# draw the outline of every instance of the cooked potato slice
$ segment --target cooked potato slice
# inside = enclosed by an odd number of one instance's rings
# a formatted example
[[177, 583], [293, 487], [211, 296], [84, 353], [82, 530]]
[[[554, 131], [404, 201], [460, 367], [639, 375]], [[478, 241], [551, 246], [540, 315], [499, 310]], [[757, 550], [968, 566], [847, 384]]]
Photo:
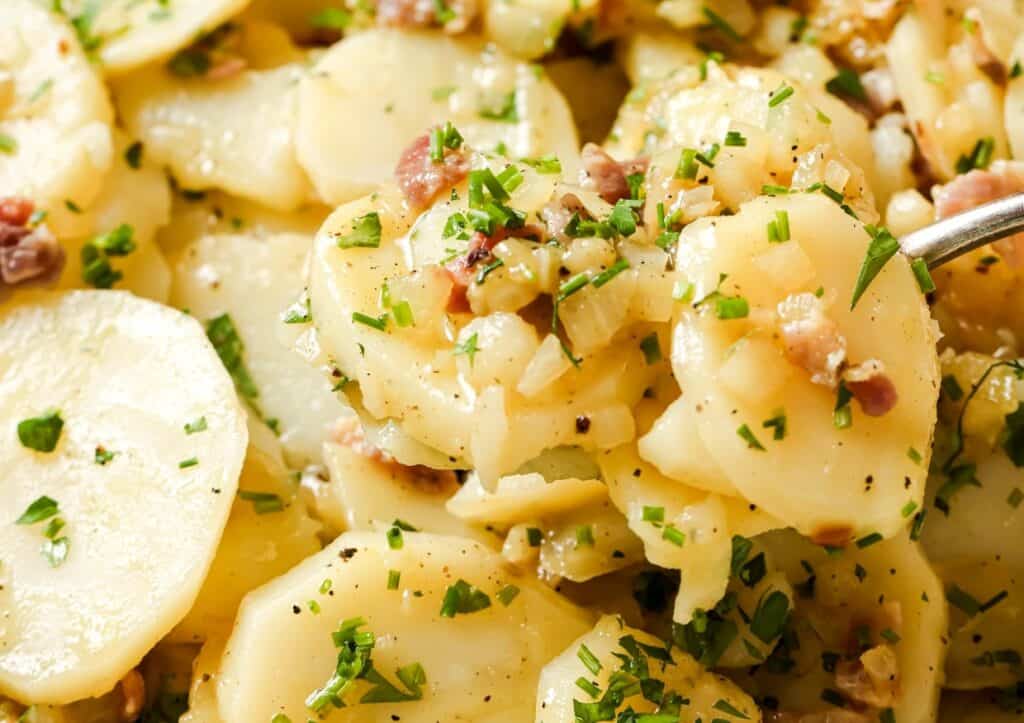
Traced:
[[114, 157], [110, 125], [114, 117], [105, 87], [79, 46], [74, 30], [58, 14], [47, 11], [30, 0], [11, 0], [0, 5], [0, 134], [11, 149], [0, 163], [0, 196], [22, 196], [32, 199], [38, 209], [46, 209], [48, 224], [60, 238], [82, 227], [73, 208], [86, 208], [97, 198]]
[[[7, 611], [0, 639], [0, 689], [25, 702], [63, 703], [107, 692], [189, 611], [212, 560], [235, 493], [247, 438], [245, 420], [229, 377], [198, 324], [188, 316], [122, 292], [96, 291], [37, 296], [6, 310], [0, 318], [1, 402], [6, 432], [0, 438], [0, 458], [5, 460], [7, 492], [0, 503], [0, 549], [5, 550], [0, 604]], [[33, 502], [45, 496], [60, 507], [56, 514], [33, 524], [15, 524]], [[25, 447], [15, 429], [24, 419], [50, 419], [37, 429], [52, 433]], [[204, 431], [188, 435], [184, 426], [204, 418]], [[47, 410], [56, 410], [64, 425], [57, 426]], [[53, 430], [60, 432], [53, 452], [34, 451], [53, 447]], [[40, 384], [40, 370], [46, 370], [46, 384]]]
[[[735, 217], [699, 220], [682, 230], [677, 267], [696, 284], [694, 307], [684, 312], [673, 336], [673, 368], [684, 392], [681, 401], [693, 410], [697, 433], [714, 461], [745, 499], [818, 541], [837, 545], [874, 532], [891, 536], [906, 526], [905, 506], [921, 505], [927, 465], [911, 460], [910, 448], [927, 458], [935, 419], [934, 407], [939, 384], [934, 331], [924, 299], [904, 256], [896, 254], [873, 280], [853, 311], [849, 302], [871, 238], [862, 225], [821, 194], [802, 194], [747, 203]], [[897, 394], [892, 408], [870, 417], [858, 403], [848, 401], [852, 424], [833, 424], [838, 395], [835, 387], [818, 378], [802, 353], [802, 336], [789, 332], [776, 315], [787, 313], [786, 305], [800, 299], [823, 306], [819, 343], [843, 345], [850, 366], [877, 360]], [[791, 240], [772, 244], [765, 228], [785, 214]], [[691, 468], [677, 467], [685, 482], [702, 488], [700, 474], [707, 464], [699, 460]], [[745, 313], [730, 314], [731, 302], [744, 306]], [[778, 430], [780, 416], [785, 418], [782, 435]], [[706, 487], [720, 490], [719, 480]]]
[[94, 42], [97, 46], [96, 51], [106, 71], [112, 74], [122, 73], [147, 63], [165, 58], [193, 41], [198, 35], [211, 30], [243, 9], [249, 0], [175, 0], [172, 4], [162, 0], [105, 0], [100, 3], [91, 3], [87, 0], [66, 0], [63, 4], [66, 15], [80, 19], [87, 42]]
[[[297, 154], [321, 198], [332, 205], [350, 201], [373, 190], [377, 185], [390, 179], [402, 151], [432, 125], [451, 121], [473, 147], [490, 150], [503, 146], [510, 159], [557, 154], [565, 168], [578, 168], [577, 139], [571, 113], [552, 83], [528, 64], [514, 61], [481, 41], [468, 38], [455, 39], [434, 33], [373, 30], [346, 38], [327, 52], [300, 84]], [[345, 118], [345, 129], [340, 131], [334, 119]]]
[[[537, 582], [507, 573], [499, 556], [471, 540], [406, 532], [399, 548], [390, 547], [384, 533], [349, 533], [294, 569], [246, 598], [222, 659], [217, 692], [220, 713], [225, 723], [244, 723], [267, 720], [279, 713], [300, 721], [312, 715], [305, 701], [335, 673], [338, 651], [331, 639], [340, 622], [361, 617], [375, 642], [371, 660], [376, 672], [393, 682], [396, 668], [420, 663], [425, 674], [421, 699], [406, 702], [360, 703], [372, 686], [360, 679], [341, 695], [347, 707], [323, 710], [334, 721], [446, 720], [503, 721], [528, 719], [534, 707], [534, 696], [541, 667], [590, 626], [592, 618]], [[440, 615], [447, 588], [462, 579], [489, 597], [489, 607], [448, 617]], [[401, 575], [396, 589], [388, 589], [390, 569]], [[513, 583], [519, 593], [506, 603], [508, 593], [498, 593]], [[309, 610], [313, 600], [320, 613]]]
[[[605, 615], [593, 629], [575, 640], [563, 652], [544, 667], [537, 690], [535, 723], [572, 723], [580, 719], [574, 713], [577, 704], [595, 703], [601, 696], [591, 696], [577, 685], [579, 678], [591, 682], [603, 693], [608, 688], [611, 675], [625, 675], [624, 682], [637, 684], [637, 692], [624, 698], [614, 709], [619, 713], [631, 707], [638, 714], [658, 712], [659, 706], [639, 691], [643, 679], [664, 683], [662, 713], [677, 715], [680, 723], [719, 719], [761, 721], [760, 709], [751, 698], [728, 679], [704, 670], [691, 656], [665, 646], [664, 642], [646, 632], [626, 626], [621, 619]], [[637, 677], [636, 670], [644, 670], [648, 678]], [[673, 697], [681, 698], [684, 702], [673, 705]]]
[[181, 254], [175, 268], [172, 303], [204, 321], [226, 312], [230, 315], [245, 346], [245, 362], [259, 392], [258, 405], [266, 418], [276, 419], [282, 443], [292, 465], [297, 467], [320, 458], [321, 445], [331, 424], [346, 412], [345, 407], [331, 390], [331, 382], [293, 348], [296, 336], [310, 329], [309, 323], [286, 324], [283, 320], [291, 307], [300, 316], [306, 311], [303, 299], [304, 275], [311, 242], [310, 236], [298, 233], [217, 233], [200, 237]]
[[177, 77], [162, 66], [151, 66], [118, 80], [114, 86], [115, 102], [128, 131], [144, 143], [146, 154], [154, 161], [167, 166], [180, 184], [190, 190], [218, 188], [280, 210], [294, 210], [310, 197], [308, 182], [295, 157], [297, 96], [298, 81], [306, 71], [300, 62], [262, 70], [244, 70], [234, 77], [219, 79]]
[[238, 485], [239, 496], [235, 500], [218, 549], [196, 601], [187, 615], [170, 634], [169, 640], [191, 643], [202, 642], [229, 634], [240, 602], [247, 593], [286, 571], [322, 548], [318, 535], [322, 526], [309, 517], [302, 501], [296, 494], [297, 486], [282, 460], [279, 443], [261, 422], [250, 417], [250, 439], [259, 441], [250, 444]]

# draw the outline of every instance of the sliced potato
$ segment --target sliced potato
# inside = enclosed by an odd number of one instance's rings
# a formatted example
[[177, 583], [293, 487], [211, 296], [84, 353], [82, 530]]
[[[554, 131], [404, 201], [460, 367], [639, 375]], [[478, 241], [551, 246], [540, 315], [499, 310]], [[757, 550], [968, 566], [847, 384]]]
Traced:
[[724, 594], [729, 580], [732, 538], [735, 534], [749, 537], [782, 526], [781, 522], [737, 497], [718, 496], [665, 477], [653, 467], [640, 459], [633, 445], [625, 446], [602, 453], [599, 458], [612, 500], [628, 521], [630, 529], [642, 539], [647, 559], [656, 565], [681, 571], [681, 587], [675, 603], [673, 619], [681, 623], [688, 623], [697, 611], [711, 609]]
[[[239, 496], [233, 503], [230, 516], [215, 557], [198, 596], [189, 613], [169, 635], [168, 640], [195, 643], [228, 636], [240, 602], [247, 593], [286, 571], [322, 548], [318, 535], [321, 526], [309, 517], [301, 500], [296, 496], [297, 486], [282, 461], [280, 449], [271, 432], [258, 421], [250, 419], [251, 439], [263, 437], [262, 446], [270, 450], [264, 451], [254, 444], [250, 444], [238, 484]], [[270, 496], [256, 500], [244, 498], [253, 494]]]
[[115, 160], [100, 193], [86, 213], [83, 220], [89, 230], [87, 235], [61, 239], [67, 255], [67, 263], [59, 284], [64, 288], [78, 288], [87, 284], [82, 277], [81, 248], [97, 235], [111, 232], [123, 224], [130, 226], [136, 248], [129, 255], [111, 260], [113, 268], [124, 276], [114, 287], [165, 304], [170, 294], [171, 273], [163, 254], [156, 243], [156, 232], [170, 220], [171, 198], [168, 181], [163, 171], [143, 156], [136, 169], [127, 163], [124, 155], [132, 143], [118, 131], [115, 135]]
[[67, 14], [72, 17], [92, 17], [85, 25], [87, 37], [98, 43], [98, 54], [105, 70], [112, 74], [122, 73], [153, 61], [163, 59], [190, 43], [201, 34], [211, 30], [243, 9], [249, 0], [176, 0], [172, 3], [162, 0], [105, 0], [92, 11], [89, 0], [66, 0], [63, 5]]
[[[723, 720], [748, 720], [756, 723], [761, 720], [760, 710], [754, 700], [728, 679], [705, 670], [689, 655], [667, 647], [663, 641], [641, 630], [626, 626], [620, 618], [605, 616], [588, 632], [570, 644], [563, 652], [544, 667], [538, 686], [535, 721], [539, 723], [573, 723], [579, 719], [575, 714], [576, 703], [592, 703], [595, 699], [576, 685], [580, 678], [593, 682], [601, 692], [608, 688], [610, 676], [621, 669], [631, 681], [639, 681], [634, 672], [641, 667], [649, 671], [649, 679], [663, 682], [665, 696], [676, 695], [685, 700], [677, 713], [680, 723], [719, 719], [723, 714], [731, 717]], [[658, 706], [638, 691], [635, 695], [627, 696], [615, 710], [620, 713], [630, 707], [638, 714], [657, 712]], [[625, 661], [636, 662], [642, 659], [646, 665], [629, 665]]]
[[283, 318], [294, 303], [300, 314], [304, 311], [302, 299], [303, 281], [311, 240], [309, 236], [298, 233], [220, 233], [201, 237], [181, 254], [175, 268], [172, 303], [203, 320], [225, 313], [230, 315], [245, 346], [245, 361], [259, 392], [258, 404], [265, 417], [277, 419], [281, 441], [292, 465], [298, 467], [320, 458], [321, 445], [331, 424], [345, 413], [345, 407], [331, 390], [331, 382], [293, 348], [297, 335], [311, 328], [309, 324], [285, 324]]
[[188, 697], [188, 710], [180, 719], [180, 723], [222, 723], [218, 708], [216, 695], [218, 674], [221, 660], [226, 642], [226, 637], [211, 637], [203, 646], [193, 665], [192, 681]]
[[[756, 695], [770, 695], [779, 700], [779, 712], [831, 714], [837, 708], [821, 696], [826, 688], [850, 702], [850, 695], [863, 695], [858, 706], [877, 716], [880, 709], [891, 707], [896, 721], [911, 723], [931, 723], [935, 718], [941, 684], [947, 616], [942, 585], [930, 567], [919, 546], [904, 535], [862, 548], [848, 549], [836, 558], [790, 530], [769, 533], [757, 539], [799, 592], [791, 609], [783, 643], [773, 656], [775, 665], [763, 665], [745, 674], [732, 674], [744, 689]], [[857, 666], [857, 657], [866, 648], [893, 660], [894, 689], [840, 685], [835, 672], [825, 669], [823, 653], [834, 654], [837, 666]]]
[[403, 465], [397, 462], [365, 455], [345, 445], [328, 442], [324, 444], [323, 457], [329, 473], [329, 480], [319, 482], [314, 488], [315, 510], [320, 517], [338, 530], [364, 531], [384, 528], [398, 518], [425, 532], [468, 537], [495, 546], [495, 535], [474, 528], [445, 509], [445, 503], [459, 488], [453, 473]]
[[283, 211], [294, 210], [310, 196], [305, 174], [295, 158], [297, 95], [298, 81], [306, 71], [300, 62], [269, 69], [243, 71], [237, 76], [224, 79], [181, 79], [162, 66], [148, 67], [116, 81], [113, 89], [119, 113], [128, 131], [143, 142], [147, 156], [168, 167], [181, 185], [190, 190], [218, 188]]
[[[673, 337], [673, 367], [684, 394], [681, 400], [693, 410], [696, 430], [707, 451], [742, 496], [770, 514], [818, 540], [834, 539], [838, 544], [876, 532], [891, 537], [906, 526], [905, 507], [922, 503], [927, 464], [914, 462], [908, 450], [915, 449], [928, 460], [939, 381], [933, 324], [906, 257], [896, 254], [871, 283], [853, 311], [849, 307], [856, 279], [870, 240], [865, 228], [823, 195], [800, 194], [748, 203], [733, 217], [700, 220], [683, 229], [676, 265], [696, 284], [695, 297], [698, 301], [715, 292], [745, 299], [750, 312], [742, 318], [718, 318], [716, 303], [699, 303], [683, 313]], [[832, 422], [838, 394], [784, 356], [775, 322], [776, 304], [796, 293], [811, 297], [818, 289], [829, 317], [845, 340], [851, 365], [878, 359], [899, 395], [894, 407], [880, 416], [868, 416], [853, 402], [851, 427], [838, 429]], [[786, 213], [792, 241], [772, 244], [765, 229], [781, 213]], [[688, 470], [680, 466], [685, 482], [703, 488], [699, 475], [707, 464], [699, 460]], [[779, 439], [764, 423], [784, 414], [787, 432]], [[773, 271], [765, 262], [785, 253], [784, 271]], [[721, 489], [716, 479], [709, 489]], [[908, 366], [907, 357], [920, 361]]]
[[[451, 121], [473, 147], [490, 150], [503, 146], [509, 158], [537, 157], [555, 153], [567, 169], [578, 168], [577, 138], [570, 110], [552, 83], [530, 65], [513, 60], [479, 40], [467, 38], [456, 39], [433, 33], [372, 30], [348, 37], [329, 50], [300, 84], [297, 155], [323, 201], [334, 204], [352, 201], [390, 179], [402, 151], [432, 125]], [[340, 131], [334, 119], [345, 117], [345, 129]], [[488, 112], [501, 119], [481, 117]]]
[[82, 221], [71, 208], [87, 208], [101, 192], [105, 176], [113, 161], [113, 146], [110, 125], [114, 117], [105, 87], [79, 46], [73, 29], [59, 16], [28, 0], [11, 0], [0, 5], [0, 134], [13, 149], [0, 161], [0, 196], [24, 196], [33, 200], [37, 208], [48, 211], [48, 224], [60, 238], [82, 227]]
[[[247, 597], [222, 659], [217, 692], [220, 713], [225, 723], [264, 721], [279, 713], [297, 721], [311, 716], [304, 701], [335, 672], [337, 652], [330, 635], [343, 620], [361, 617], [377, 642], [371, 656], [375, 669], [390, 681], [399, 667], [419, 662], [426, 674], [421, 701], [371, 704], [358, 703], [370, 686], [360, 681], [343, 695], [347, 707], [326, 710], [327, 720], [369, 722], [454, 720], [493, 721], [527, 720], [531, 714], [540, 668], [591, 625], [592, 618], [531, 578], [520, 578], [506, 571], [498, 555], [467, 539], [406, 532], [400, 549], [390, 548], [384, 533], [347, 533], [293, 570]], [[461, 578], [490, 596], [490, 607], [450, 618], [439, 615], [447, 588]], [[505, 606], [496, 595], [506, 584], [515, 584], [520, 592]], [[388, 590], [389, 569], [401, 573], [398, 589]], [[316, 600], [320, 613], [311, 612], [307, 604]]]
[[[26, 702], [63, 703], [107, 692], [187, 613], [197, 594], [215, 552], [236, 488], [247, 439], [245, 420], [230, 378], [193, 318], [119, 291], [40, 295], [5, 311], [0, 319], [0, 402], [6, 431], [0, 438], [0, 458], [5, 459], [7, 492], [0, 503], [0, 549], [5, 550], [0, 604], [7, 610], [0, 633], [0, 690]], [[70, 543], [63, 565], [42, 555], [47, 523], [13, 524], [32, 502], [45, 495], [56, 501], [66, 526], [55, 534]], [[21, 444], [15, 430], [19, 422], [58, 409], [64, 426], [54, 452], [37, 452]], [[206, 431], [187, 435], [183, 425], [205, 417]], [[39, 385], [40, 369], [48, 370], [48, 383]]]

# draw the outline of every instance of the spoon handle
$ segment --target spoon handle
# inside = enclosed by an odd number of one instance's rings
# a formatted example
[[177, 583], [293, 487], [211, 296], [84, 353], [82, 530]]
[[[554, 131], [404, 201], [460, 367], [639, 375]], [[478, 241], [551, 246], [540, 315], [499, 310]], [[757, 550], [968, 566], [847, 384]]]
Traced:
[[903, 236], [900, 240], [901, 249], [908, 257], [924, 259], [929, 268], [934, 268], [976, 248], [1024, 230], [1024, 193], [1019, 193], [965, 211]]

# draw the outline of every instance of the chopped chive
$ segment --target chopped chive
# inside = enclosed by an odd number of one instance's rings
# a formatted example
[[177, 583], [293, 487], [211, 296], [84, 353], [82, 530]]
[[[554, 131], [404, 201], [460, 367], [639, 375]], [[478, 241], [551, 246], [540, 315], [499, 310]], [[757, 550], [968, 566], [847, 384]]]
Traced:
[[652, 522], [663, 522], [664, 520], [665, 509], [661, 506], [648, 506], [643, 506], [642, 517], [643, 521]]
[[761, 191], [763, 195], [775, 196], [780, 195], [786, 195], [789, 193], [790, 189], [784, 186], [771, 184], [763, 184]]
[[698, 168], [698, 164], [696, 159], [697, 151], [691, 148], [686, 148], [681, 151], [680, 156], [675, 173], [675, 178], [683, 180], [693, 180], [697, 178]]
[[940, 388], [943, 394], [951, 400], [955, 402], [959, 401], [964, 397], [964, 392], [955, 376], [951, 375], [946, 375], [941, 378]]
[[879, 533], [875, 532], [856, 540], [855, 544], [860, 549], [864, 549], [880, 542], [885, 538]]
[[749, 316], [749, 305], [746, 299], [742, 297], [735, 297], [717, 296], [715, 299], [715, 313], [717, 318], [721, 320], [729, 320], [743, 318]]
[[592, 698], [597, 698], [600, 694], [600, 689], [594, 682], [590, 681], [583, 677], [579, 677], [575, 682], [576, 686], [585, 692]]
[[715, 12], [710, 8], [705, 5], [701, 8], [703, 14], [710, 24], [712, 26], [732, 41], [737, 42], [742, 42], [742, 36], [720, 15]]
[[581, 644], [577, 652], [577, 657], [592, 674], [597, 675], [603, 667], [599, 660], [590, 650], [585, 644]]
[[390, 549], [402, 549], [404, 545], [403, 531], [399, 526], [395, 525], [387, 529], [385, 535]]
[[748, 448], [761, 451], [765, 451], [765, 447], [761, 444], [747, 424], [742, 424], [737, 430], [737, 435], [746, 442]]
[[496, 597], [503, 606], [508, 607], [511, 603], [520, 593], [520, 589], [515, 585], [511, 584], [507, 584], [496, 593]]
[[381, 240], [381, 224], [379, 214], [375, 212], [371, 212], [353, 220], [351, 233], [337, 236], [337, 246], [342, 249], [359, 248], [379, 248]]
[[926, 262], [922, 259], [918, 258], [911, 261], [911, 269], [916, 279], [921, 292], [926, 294], [935, 291], [936, 287], [930, 274]]
[[784, 83], [779, 88], [772, 92], [768, 104], [769, 108], [774, 108], [780, 105], [795, 93], [794, 88]]
[[443, 599], [440, 613], [441, 617], [453, 618], [458, 614], [466, 614], [476, 612], [490, 607], [491, 603], [489, 596], [464, 580], [460, 579], [448, 587]]
[[559, 287], [557, 299], [559, 303], [563, 301], [586, 286], [589, 282], [589, 278], [586, 273], [581, 272], [567, 281]]
[[238, 490], [238, 497], [242, 500], [252, 503], [253, 509], [257, 515], [262, 515], [282, 511], [285, 506], [284, 502], [278, 494], [274, 493], [243, 490]]
[[187, 435], [189, 435], [207, 430], [207, 421], [204, 415], [197, 419], [184, 425], [184, 430]]
[[528, 546], [533, 547], [540, 547], [543, 537], [542, 531], [539, 528], [531, 527], [526, 530]]
[[578, 525], [575, 530], [576, 547], [577, 549], [584, 546], [591, 547], [595, 546], [595, 541], [593, 533], [593, 529], [591, 525]]
[[898, 242], [886, 228], [876, 228], [874, 232], [856, 282], [850, 306], [852, 310], [868, 287], [885, 265], [900, 249]]
[[728, 131], [724, 140], [724, 145], [728, 147], [745, 147], [747, 144], [747, 139], [740, 131]]
[[867, 101], [867, 94], [858, 74], [853, 70], [846, 68], [840, 68], [835, 76], [826, 83], [826, 90], [830, 93], [837, 96], [844, 96], [861, 101]]
[[724, 699], [718, 699], [711, 708], [744, 720], [748, 720], [750, 716], [738, 709], [726, 700]]
[[837, 391], [837, 400], [834, 407], [833, 422], [835, 428], [840, 429], [848, 429], [852, 424], [852, 409], [850, 405], [852, 398], [852, 394], [846, 386], [844, 382], [840, 381]]
[[0, 132], [0, 153], [2, 153], [10, 155], [15, 153], [18, 148], [18, 142], [14, 137]]
[[920, 464], [923, 460], [921, 453], [917, 451], [915, 447], [910, 447], [907, 452], [907, 455], [910, 460], [916, 464]]
[[181, 469], [184, 469], [196, 466], [200, 463], [196, 457], [191, 457], [178, 463], [178, 467]]
[[547, 155], [543, 157], [535, 159], [521, 159], [521, 161], [543, 175], [548, 174], [558, 174], [562, 172], [562, 166], [559, 159], [553, 155]]
[[143, 150], [143, 145], [141, 141], [136, 141], [127, 147], [124, 153], [124, 159], [129, 167], [136, 170], [140, 168]]
[[351, 318], [354, 323], [359, 323], [370, 327], [382, 332], [386, 330], [388, 318], [386, 314], [379, 317], [374, 317], [358, 312], [353, 312]]
[[388, 590], [396, 590], [399, 588], [401, 573], [399, 570], [390, 569], [388, 572], [387, 587]]
[[773, 439], [778, 441], [785, 438], [787, 429], [787, 419], [784, 411], [778, 410], [772, 417], [762, 422], [762, 428], [773, 429]]
[[409, 302], [404, 300], [392, 306], [391, 310], [396, 322], [399, 327], [406, 327], [415, 325], [412, 311]]
[[901, 509], [901, 516], [905, 519], [911, 517], [917, 509], [918, 506], [916, 502], [912, 501], [908, 501]]
[[668, 525], [663, 528], [661, 537], [677, 547], [680, 547], [684, 546], [685, 540], [685, 533], [672, 525]]
[[948, 602], [962, 611], [970, 617], [976, 616], [982, 609], [982, 605], [978, 600], [955, 584], [946, 590], [946, 597]]
[[920, 539], [921, 534], [927, 513], [927, 509], [922, 509], [914, 515], [913, 521], [910, 532], [910, 538], [912, 541], [916, 541]]
[[631, 266], [626, 258], [618, 258], [613, 265], [593, 277], [591, 283], [596, 289], [606, 284], [623, 271], [627, 270]]

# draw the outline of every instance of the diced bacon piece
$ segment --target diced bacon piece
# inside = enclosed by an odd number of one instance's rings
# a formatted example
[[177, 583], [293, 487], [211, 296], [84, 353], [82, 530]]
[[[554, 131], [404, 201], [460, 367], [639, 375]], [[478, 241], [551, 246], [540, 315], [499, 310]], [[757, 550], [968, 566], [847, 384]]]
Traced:
[[343, 416], [337, 420], [330, 431], [330, 438], [338, 444], [346, 447], [363, 456], [384, 464], [390, 464], [395, 461], [391, 456], [366, 440], [363, 428], [358, 418], [353, 416]]
[[[376, 11], [377, 25], [400, 28], [442, 26], [446, 32], [454, 34], [466, 31], [478, 13], [478, 6], [476, 0], [451, 0], [446, 3], [440, 3], [435, 0], [378, 0]], [[447, 18], [443, 19], [439, 17], [439, 7], [447, 10]]]
[[820, 527], [815, 529], [810, 536], [811, 541], [817, 545], [831, 547], [845, 547], [853, 538], [853, 528], [845, 524], [834, 524]]
[[[959, 176], [946, 184], [934, 187], [932, 191], [937, 217], [942, 219], [1015, 193], [1024, 192], [1024, 162], [996, 161], [986, 170], [974, 170]], [[1012, 268], [1024, 268], [1024, 232], [992, 243], [993, 248]]]
[[629, 198], [630, 191], [626, 176], [639, 172], [645, 172], [649, 161], [643, 158], [624, 162], [618, 162], [599, 146], [593, 143], [587, 143], [582, 150], [582, 162], [586, 173], [600, 197], [608, 203], [615, 203], [619, 200]]
[[41, 225], [33, 229], [27, 226], [35, 207], [32, 201], [18, 197], [0, 198], [0, 282], [11, 285], [32, 281], [49, 281], [55, 279], [63, 268], [65, 260], [64, 250], [46, 226]]
[[893, 649], [887, 645], [878, 645], [866, 651], [856, 660], [843, 660], [836, 664], [836, 687], [848, 699], [867, 706], [878, 708], [890, 707], [896, 700], [899, 687], [899, 668], [898, 659]]
[[0, 222], [16, 226], [26, 226], [28, 223], [34, 210], [34, 203], [29, 199], [22, 197], [2, 197], [0, 200]]
[[446, 149], [442, 162], [434, 162], [430, 155], [430, 138], [428, 133], [416, 138], [402, 154], [396, 167], [395, 173], [398, 184], [407, 200], [416, 208], [424, 208], [432, 202], [440, 192], [457, 184], [467, 176], [469, 171], [469, 162], [463, 150]]
[[580, 199], [575, 194], [567, 193], [545, 205], [540, 214], [544, 222], [548, 235], [565, 244], [570, 240], [565, 233], [565, 228], [575, 213], [586, 214], [585, 209]]
[[898, 393], [891, 379], [882, 371], [861, 381], [846, 381], [846, 386], [856, 400], [866, 415], [875, 417], [882, 416], [892, 410], [898, 401]]
[[809, 372], [812, 382], [833, 388], [838, 384], [839, 372], [846, 360], [846, 341], [833, 320], [826, 316], [822, 300], [811, 293], [800, 293], [788, 296], [778, 304], [779, 330], [783, 342], [785, 355], [790, 362]]

